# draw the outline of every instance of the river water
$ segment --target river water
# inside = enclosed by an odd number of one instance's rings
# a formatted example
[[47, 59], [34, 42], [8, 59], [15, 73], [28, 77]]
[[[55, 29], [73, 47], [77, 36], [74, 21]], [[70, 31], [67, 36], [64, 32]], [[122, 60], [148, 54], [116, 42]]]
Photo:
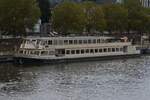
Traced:
[[0, 64], [0, 100], [150, 100], [150, 56], [143, 56], [139, 58], [124, 59], [118, 60], [97, 61], [87, 62], [69, 63], [65, 64], [43, 65], [18, 66], [11, 64]]

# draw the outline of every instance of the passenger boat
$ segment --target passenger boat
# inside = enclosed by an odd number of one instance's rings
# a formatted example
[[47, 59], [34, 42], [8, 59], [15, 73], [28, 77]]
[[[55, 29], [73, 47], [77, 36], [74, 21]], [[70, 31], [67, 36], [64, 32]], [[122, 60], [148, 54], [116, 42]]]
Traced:
[[15, 62], [20, 64], [33, 63], [47, 63], [66, 62], [76, 61], [89, 60], [107, 59], [114, 58], [112, 57], [117, 58], [121, 56], [127, 57], [131, 56], [132, 57], [140, 54], [140, 51], [136, 49], [136, 47], [132, 45], [132, 43], [128, 41], [129, 40], [125, 37], [120, 39], [113, 38], [115, 37], [96, 36], [74, 36], [72, 37], [30, 37], [24, 38], [20, 46], [18, 51], [15, 55]]

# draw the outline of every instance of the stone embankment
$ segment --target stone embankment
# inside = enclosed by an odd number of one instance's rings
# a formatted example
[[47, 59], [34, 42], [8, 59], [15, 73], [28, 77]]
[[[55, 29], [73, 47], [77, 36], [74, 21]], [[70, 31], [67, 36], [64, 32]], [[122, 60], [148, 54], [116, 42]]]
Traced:
[[22, 39], [18, 38], [10, 38], [6, 39], [0, 39], [0, 62], [8, 62], [13, 61], [13, 56], [16, 52], [21, 43]]

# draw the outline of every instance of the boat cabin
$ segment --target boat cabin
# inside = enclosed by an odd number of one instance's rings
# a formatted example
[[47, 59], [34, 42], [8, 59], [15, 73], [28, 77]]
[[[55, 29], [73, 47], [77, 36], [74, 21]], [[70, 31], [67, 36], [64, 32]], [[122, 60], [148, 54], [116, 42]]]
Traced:
[[127, 52], [129, 48], [128, 49], [128, 45], [132, 45], [127, 40], [121, 39], [116, 39], [112, 37], [103, 37], [89, 36], [85, 37], [85, 36], [83, 37], [55, 37], [37, 38], [25, 38], [23, 42], [20, 47], [19, 54], [24, 55], [41, 56], [51, 56], [60, 57], [72, 55], [93, 55], [111, 53], [123, 52]]

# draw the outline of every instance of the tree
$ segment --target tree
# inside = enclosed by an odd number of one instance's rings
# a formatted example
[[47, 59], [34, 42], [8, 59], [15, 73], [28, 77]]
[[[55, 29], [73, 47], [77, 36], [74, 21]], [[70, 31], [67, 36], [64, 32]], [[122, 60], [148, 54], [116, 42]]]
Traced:
[[128, 16], [128, 11], [123, 7], [121, 7], [123, 6], [119, 4], [113, 5], [115, 4], [111, 4], [109, 5], [105, 5], [103, 8], [105, 14], [105, 18], [107, 23], [107, 28], [106, 28], [109, 32], [116, 31], [122, 32], [126, 30], [127, 26]]
[[4, 33], [8, 33], [14, 35], [14, 36], [19, 35], [25, 35], [27, 27], [28, 29], [32, 29], [35, 24], [39, 18], [40, 14], [40, 11], [38, 7], [37, 6], [37, 2], [34, 0], [12, 0], [14, 1], [10, 0], [0, 0], [0, 30]]
[[61, 4], [60, 4], [54, 8], [52, 15], [53, 25], [53, 26], [55, 30], [64, 34], [69, 33], [75, 33], [82, 32], [84, 28], [85, 24], [85, 15], [84, 15], [82, 7], [80, 5], [73, 2], [65, 2]]
[[146, 21], [145, 19], [145, 26], [144, 24], [145, 28], [145, 32], [149, 33], [150, 35], [150, 8], [144, 8], [145, 16]]
[[99, 6], [101, 5], [98, 5], [92, 2], [83, 2], [82, 5], [84, 9], [84, 12], [86, 16], [86, 26], [85, 27], [87, 32], [91, 32], [98, 31], [102, 32], [105, 28], [106, 24], [104, 17], [104, 14], [101, 7]]
[[145, 15], [146, 14], [150, 16], [150, 8], [144, 8]]
[[128, 31], [130, 32], [131, 31], [135, 31], [140, 32], [144, 30], [143, 27], [145, 20], [145, 15], [143, 11], [143, 8], [140, 2], [140, 0], [125, 0], [124, 5], [128, 11]]

